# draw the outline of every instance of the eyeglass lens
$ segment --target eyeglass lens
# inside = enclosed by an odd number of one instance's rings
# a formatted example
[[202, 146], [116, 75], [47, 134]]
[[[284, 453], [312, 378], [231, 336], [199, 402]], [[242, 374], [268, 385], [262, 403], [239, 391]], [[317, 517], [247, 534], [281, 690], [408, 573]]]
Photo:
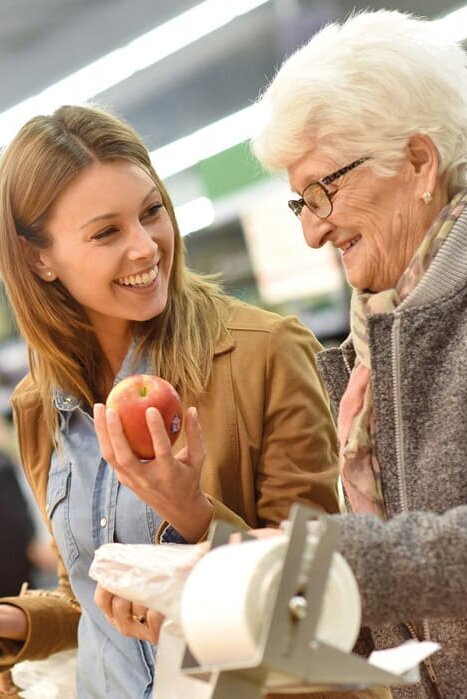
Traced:
[[310, 210], [319, 217], [322, 218], [328, 217], [332, 210], [332, 204], [327, 191], [320, 183], [313, 183], [304, 191], [303, 196], [304, 201]]

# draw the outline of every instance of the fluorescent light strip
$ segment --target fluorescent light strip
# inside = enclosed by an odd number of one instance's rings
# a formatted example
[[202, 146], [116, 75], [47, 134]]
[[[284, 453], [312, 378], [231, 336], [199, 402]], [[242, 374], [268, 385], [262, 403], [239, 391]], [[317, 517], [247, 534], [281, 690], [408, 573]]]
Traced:
[[[201, 160], [208, 158], [233, 146], [253, 138], [259, 125], [261, 117], [258, 105], [253, 105], [218, 121], [206, 126], [189, 135], [151, 152], [151, 158], [155, 168], [162, 178], [168, 177], [191, 167]], [[433, 22], [436, 28], [447, 34], [450, 38], [459, 41], [467, 38], [467, 5]]]
[[452, 12], [447, 15], [435, 20], [436, 28], [444, 32], [449, 39], [457, 41], [462, 41], [467, 38], [467, 5]]
[[215, 215], [213, 203], [208, 197], [198, 197], [175, 208], [175, 213], [181, 235], [184, 236], [207, 227], [213, 223]]
[[150, 66], [245, 14], [270, 1], [270, 0], [206, 0], [163, 24], [144, 34], [120, 49], [115, 50], [0, 114], [0, 143], [4, 144], [11, 139], [23, 123], [36, 114], [49, 113], [62, 104], [81, 104], [131, 76], [137, 72]]
[[[114, 62], [116, 55], [118, 65], [127, 62], [134, 67], [123, 77], [107, 78], [109, 87], [128, 76], [222, 26], [219, 20], [220, 14], [229, 8], [224, 14], [224, 24], [238, 16], [256, 8], [270, 0], [237, 0], [234, 13], [227, 0], [208, 0], [142, 36], [121, 49], [115, 51], [31, 98], [0, 114], [0, 143], [11, 137], [20, 125], [34, 114], [48, 112], [59, 104], [69, 102], [75, 104], [97, 94], [86, 81], [92, 79], [92, 71], [102, 71], [102, 65], [107, 66], [105, 70], [117, 70], [107, 60]], [[158, 149], [150, 154], [160, 177], [168, 177], [189, 168], [198, 162], [253, 137], [259, 122], [258, 105], [253, 105]], [[457, 41], [467, 38], [467, 5], [433, 22]], [[179, 32], [189, 16], [188, 30], [196, 29], [196, 35], [177, 44], [172, 32]], [[164, 43], [169, 36], [169, 47], [160, 50], [156, 41]], [[153, 51], [151, 61], [144, 55], [143, 46]], [[195, 23], [202, 20], [206, 22], [202, 33]], [[210, 26], [209, 21], [214, 10], [219, 13]], [[156, 32], [165, 32], [158, 38]]]
[[158, 174], [163, 179], [189, 168], [201, 160], [205, 159], [250, 139], [259, 125], [262, 109], [259, 105], [255, 104], [198, 130], [189, 135], [156, 150], [150, 153], [151, 159]]

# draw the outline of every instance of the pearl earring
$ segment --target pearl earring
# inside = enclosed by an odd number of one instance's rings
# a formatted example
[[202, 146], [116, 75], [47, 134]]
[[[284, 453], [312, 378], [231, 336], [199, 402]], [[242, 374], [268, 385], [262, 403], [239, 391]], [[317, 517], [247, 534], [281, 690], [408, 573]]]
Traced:
[[48, 272], [47, 270], [47, 274], [46, 272], [48, 278], [51, 279], [53, 276], [53, 272], [49, 270]]
[[421, 197], [425, 204], [430, 204], [432, 200], [432, 195], [429, 191], [425, 191], [422, 195], [422, 197]]

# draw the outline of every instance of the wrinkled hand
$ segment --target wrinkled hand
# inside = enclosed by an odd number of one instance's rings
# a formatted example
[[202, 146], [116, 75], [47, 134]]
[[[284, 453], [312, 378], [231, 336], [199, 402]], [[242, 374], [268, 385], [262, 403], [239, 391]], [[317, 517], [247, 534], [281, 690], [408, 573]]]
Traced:
[[12, 605], [6, 604], [0, 604], [0, 639], [6, 639], [16, 641], [23, 641], [27, 638], [28, 622], [25, 612], [21, 609]]
[[123, 635], [151, 642], [153, 644], [158, 642], [160, 630], [165, 617], [157, 611], [151, 610], [146, 607], [131, 602], [104, 589], [98, 584], [95, 592], [94, 599], [97, 605], [102, 611], [106, 617], [107, 621], [119, 631]]
[[201, 490], [200, 481], [201, 472], [205, 457], [205, 446], [196, 408], [192, 407], [188, 409], [185, 418], [186, 446], [174, 457], [172, 453], [172, 446], [159, 411], [152, 407], [146, 410], [146, 420], [151, 436], [156, 457], [149, 461], [142, 462], [131, 449], [125, 436], [120, 419], [117, 413], [102, 404], [94, 404], [94, 417], [95, 427], [103, 458], [113, 467], [120, 482], [132, 490], [138, 497], [149, 505], [165, 519], [189, 542], [197, 542], [209, 526], [213, 513], [212, 505]]

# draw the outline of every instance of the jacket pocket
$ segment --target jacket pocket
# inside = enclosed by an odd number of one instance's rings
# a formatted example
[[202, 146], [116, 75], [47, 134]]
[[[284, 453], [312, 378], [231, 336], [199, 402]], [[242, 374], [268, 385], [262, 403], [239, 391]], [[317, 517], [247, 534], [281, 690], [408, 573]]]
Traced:
[[56, 455], [54, 454], [52, 458], [52, 464], [48, 482], [46, 511], [52, 525], [53, 534], [63, 560], [68, 570], [69, 570], [80, 554], [71, 530], [69, 512], [69, 496], [71, 477], [71, 462], [59, 463], [56, 462]]

